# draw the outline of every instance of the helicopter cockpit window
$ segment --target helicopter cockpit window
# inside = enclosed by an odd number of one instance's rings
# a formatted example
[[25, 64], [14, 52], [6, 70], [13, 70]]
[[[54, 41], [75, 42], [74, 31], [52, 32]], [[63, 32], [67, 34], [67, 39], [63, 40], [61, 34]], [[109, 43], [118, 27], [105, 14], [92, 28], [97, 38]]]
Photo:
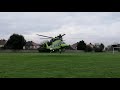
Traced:
[[65, 44], [63, 41], [62, 44]]

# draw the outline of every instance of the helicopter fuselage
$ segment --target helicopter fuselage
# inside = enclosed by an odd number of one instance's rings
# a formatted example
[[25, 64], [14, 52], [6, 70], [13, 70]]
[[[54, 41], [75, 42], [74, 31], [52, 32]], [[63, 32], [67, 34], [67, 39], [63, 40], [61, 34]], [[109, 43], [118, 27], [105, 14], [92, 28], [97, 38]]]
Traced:
[[53, 50], [57, 49], [61, 49], [68, 46], [68, 45], [64, 43], [64, 42], [60, 40], [57, 40], [53, 42], [52, 43], [49, 47], [47, 43], [46, 42], [47, 49]]
[[59, 36], [55, 37], [55, 38], [43, 35], [36, 34], [39, 36], [46, 37], [48, 37], [45, 39], [50, 38], [51, 38], [50, 42], [44, 44], [46, 44], [46, 49], [51, 51], [55, 51], [59, 50], [61, 53], [62, 49], [63, 49], [69, 46], [70, 45], [65, 44], [62, 39], [62, 37], [66, 34], [61, 35], [61, 33]]

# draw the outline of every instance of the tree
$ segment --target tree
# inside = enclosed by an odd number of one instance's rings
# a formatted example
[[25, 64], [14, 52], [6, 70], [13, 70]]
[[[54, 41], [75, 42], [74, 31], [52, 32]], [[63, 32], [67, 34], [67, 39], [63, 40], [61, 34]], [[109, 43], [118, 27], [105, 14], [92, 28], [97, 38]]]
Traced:
[[16, 49], [20, 50], [18, 49], [23, 49], [23, 47], [26, 43], [26, 41], [22, 35], [16, 34], [12, 34], [14, 35], [11, 35], [4, 47], [6, 48], [4, 49], [11, 49], [18, 50]]
[[105, 46], [103, 46], [105, 45], [101, 43], [100, 46], [101, 51], [103, 51]]
[[78, 42], [77, 46], [77, 50], [85, 50], [86, 48], [86, 44], [83, 40], [79, 42]]
[[88, 52], [92, 52], [93, 50], [93, 46], [90, 42], [90, 44], [86, 45], [86, 50], [84, 51]]
[[102, 43], [100, 44], [96, 44], [94, 47], [95, 52], [103, 52], [104, 46]]

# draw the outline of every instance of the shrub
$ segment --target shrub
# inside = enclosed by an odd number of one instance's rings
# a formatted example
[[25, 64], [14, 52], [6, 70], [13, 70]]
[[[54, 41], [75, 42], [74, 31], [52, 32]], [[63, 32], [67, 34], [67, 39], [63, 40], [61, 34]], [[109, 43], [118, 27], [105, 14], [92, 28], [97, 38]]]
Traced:
[[88, 52], [92, 52], [93, 50], [93, 49], [90, 45], [86, 45], [86, 47], [85, 51]]

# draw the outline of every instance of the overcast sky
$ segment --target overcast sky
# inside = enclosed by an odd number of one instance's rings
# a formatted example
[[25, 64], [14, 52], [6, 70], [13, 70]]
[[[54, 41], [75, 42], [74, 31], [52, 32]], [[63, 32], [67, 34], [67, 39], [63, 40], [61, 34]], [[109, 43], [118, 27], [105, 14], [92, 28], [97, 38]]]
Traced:
[[22, 34], [25, 38], [27, 40], [31, 40], [37, 43], [39, 43], [44, 40], [40, 40], [40, 37], [35, 34], [39, 34], [46, 35], [53, 37], [56, 36], [60, 34], [65, 34], [63, 33], [67, 34], [63, 37], [66, 43], [71, 44], [75, 43], [81, 40], [84, 40], [87, 44], [91, 42], [94, 43], [103, 43], [106, 45], [114, 43], [120, 43], [120, 12], [0, 12], [0, 39], [8, 39], [11, 34], [15, 33]]

